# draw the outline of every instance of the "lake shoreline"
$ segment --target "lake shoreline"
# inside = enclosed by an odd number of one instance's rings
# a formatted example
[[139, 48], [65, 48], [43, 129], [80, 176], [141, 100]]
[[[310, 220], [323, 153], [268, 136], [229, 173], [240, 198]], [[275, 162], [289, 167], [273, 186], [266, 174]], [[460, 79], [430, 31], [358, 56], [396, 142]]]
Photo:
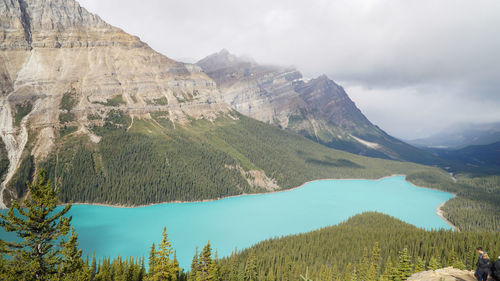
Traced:
[[[446, 191], [441, 190], [434, 188], [416, 185], [416, 184], [406, 180], [407, 175], [401, 174], [393, 174], [391, 175], [382, 177], [377, 179], [355, 178], [350, 178], [334, 179], [336, 178], [319, 179], [308, 181], [298, 186], [289, 189], [270, 191], [271, 192], [250, 193], [246, 193], [218, 198], [212, 199], [208, 199], [193, 201], [183, 201], [179, 200], [156, 203], [147, 204], [139, 205], [117, 205], [101, 203], [90, 203], [80, 202], [72, 203], [72, 205], [86, 205], [107, 207], [118, 208], [137, 208], [153, 206], [158, 205], [176, 203], [174, 204], [197, 203], [210, 202], [220, 200], [239, 197], [244, 196], [261, 195], [277, 193], [293, 191], [294, 190], [301, 188], [310, 183], [327, 180], [368, 180], [381, 181], [385, 179], [394, 177], [399, 176], [403, 176], [405, 180], [416, 187], [446, 192]], [[444, 211], [441, 209], [447, 201], [445, 201], [439, 205], [436, 209], [436, 214], [448, 225], [456, 231], [461, 231], [447, 219], [444, 216]], [[452, 194], [454, 199], [455, 196], [456, 198], [456, 194], [452, 192], [447, 192]]]
[[445, 213], [444, 212], [441, 208], [444, 206], [447, 201], [442, 203], [436, 208], [436, 212], [439, 217], [447, 224], [451, 227], [452, 227], [454, 231], [460, 231], [460, 229], [454, 225], [446, 218], [444, 216]]
[[[92, 203], [80, 202], [70, 203], [73, 205], [86, 205], [107, 207], [120, 208], [137, 208], [146, 207], [165, 204], [169, 204], [173, 203], [175, 204], [196, 203], [200, 203], [209, 202], [238, 197], [245, 196], [272, 194], [292, 191], [301, 188], [307, 184], [319, 181], [330, 180], [369, 180], [380, 181], [384, 179], [393, 177], [398, 176], [404, 176], [406, 179], [406, 175], [400, 174], [394, 174], [389, 176], [385, 176], [377, 179], [355, 178], [341, 178], [343, 179], [335, 178], [331, 178], [319, 179], [308, 181], [298, 186], [292, 188], [286, 189], [277, 190], [268, 192], [250, 193], [245, 193], [234, 195], [222, 197], [211, 199], [207, 199], [192, 201], [186, 201], [178, 200], [138, 205], [124, 205], [118, 204], [96, 203]], [[67, 205], [67, 203], [59, 205]]]

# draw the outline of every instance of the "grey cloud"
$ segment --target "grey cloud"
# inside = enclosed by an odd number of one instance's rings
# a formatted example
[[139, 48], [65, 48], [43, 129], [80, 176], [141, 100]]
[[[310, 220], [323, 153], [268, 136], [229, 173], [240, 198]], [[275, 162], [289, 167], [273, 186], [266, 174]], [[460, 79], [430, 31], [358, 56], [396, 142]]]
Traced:
[[[500, 121], [500, 114], [491, 107], [500, 108], [500, 0], [415, 0], [401, 1], [379, 0], [370, 1], [356, 0], [311, 0], [307, 1], [289, 0], [250, 0], [246, 1], [216, 0], [206, 1], [185, 0], [181, 1], [163, 0], [80, 0], [81, 4], [110, 23], [140, 37], [155, 49], [172, 58], [192, 58], [196, 60], [224, 48], [236, 53], [249, 55], [259, 62], [283, 65], [295, 65], [307, 78], [325, 73], [331, 78], [357, 91], [353, 98], [370, 119], [396, 136], [407, 137], [433, 133], [464, 118], [462, 112], [467, 112], [471, 121]], [[411, 111], [398, 110], [408, 106], [409, 100], [430, 112], [425, 116]], [[400, 124], [390, 122], [397, 113]]]

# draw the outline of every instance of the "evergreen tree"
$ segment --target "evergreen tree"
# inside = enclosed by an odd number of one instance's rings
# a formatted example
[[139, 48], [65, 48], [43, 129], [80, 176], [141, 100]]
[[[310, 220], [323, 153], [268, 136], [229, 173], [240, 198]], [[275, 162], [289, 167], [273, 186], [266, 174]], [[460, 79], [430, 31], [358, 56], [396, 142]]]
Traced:
[[198, 270], [198, 248], [196, 245], [195, 252], [195, 253], [192, 260], [190, 273], [189, 274], [190, 280], [195, 280]]
[[351, 263], [348, 263], [345, 269], [344, 277], [343, 280], [346, 281], [352, 281], [353, 279], [353, 277], [352, 272], [353, 268]]
[[156, 259], [156, 250], [155, 243], [153, 242], [151, 247], [148, 264], [149, 266], [149, 275], [153, 275], [155, 274], [156, 264], [155, 265]]
[[367, 248], [364, 248], [363, 253], [363, 254], [360, 265], [359, 266], [359, 273], [358, 271], [359, 276], [359, 280], [367, 280], [368, 273], [370, 265], [370, 262], [368, 256], [368, 252]]
[[461, 269], [462, 270], [466, 268], [462, 261], [459, 259], [456, 253], [454, 248], [452, 248], [452, 250], [450, 254], [450, 263], [453, 268]]
[[[246, 262], [245, 269], [244, 281], [257, 281], [257, 274], [258, 276], [257, 267], [257, 256], [256, 258], [255, 254], [251, 253], [248, 257]], [[307, 276], [307, 271], [306, 274]]]
[[93, 280], [95, 279], [95, 276], [97, 272], [96, 261], [95, 252], [93, 252], [91, 264], [90, 269], [90, 277], [91, 275], [90, 279]]
[[198, 259], [198, 262], [196, 275], [195, 280], [198, 281], [208, 281], [215, 280], [213, 275], [211, 274], [213, 273], [212, 269], [213, 265], [212, 266], [211, 249], [210, 243], [209, 240], [202, 250]]
[[370, 262], [375, 266], [375, 271], [378, 273], [380, 265], [381, 258], [380, 254], [381, 250], [379, 246], [379, 241], [375, 242], [371, 252]]
[[417, 259], [414, 270], [414, 272], [418, 272], [425, 271], [425, 263], [423, 259], [419, 256]]
[[394, 280], [396, 277], [396, 270], [398, 269], [394, 268], [394, 267], [390, 256], [389, 255], [386, 263], [384, 272], [382, 276], [383, 276], [385, 280]]
[[144, 257], [142, 257], [141, 260], [141, 264], [139, 272], [137, 279], [137, 281], [141, 281], [145, 278], [146, 274], [145, 264]]
[[435, 270], [441, 267], [441, 266], [436, 258], [436, 257], [433, 256], [430, 260], [429, 263], [429, 267], [427, 267], [431, 270]]
[[210, 267], [210, 275], [212, 278], [212, 280], [219, 280], [220, 278], [220, 266], [218, 260], [218, 255], [217, 250], [214, 255], [214, 258]]
[[172, 266], [174, 270], [174, 273], [176, 276], [175, 280], [179, 280], [179, 276], [182, 275], [182, 270], [179, 265], [179, 262], [177, 258], [176, 251], [174, 251], [173, 264]]
[[70, 231], [70, 236], [67, 241], [61, 240], [62, 247], [61, 254], [63, 258], [59, 270], [59, 275], [61, 280], [90, 280], [91, 274], [88, 267], [88, 261], [86, 264], [82, 259], [82, 250], [78, 249], [78, 236], [72, 227]]
[[371, 280], [376, 280], [378, 275], [377, 268], [374, 263], [371, 263], [369, 267], [368, 272], [366, 277], [367, 278], [362, 280], [366, 281]]
[[413, 271], [412, 269], [411, 258], [408, 253], [408, 249], [404, 248], [399, 254], [399, 258], [398, 256], [399, 262], [397, 272], [396, 281], [400, 281], [405, 280], [411, 275]]
[[274, 272], [274, 270], [270, 269], [268, 273], [267, 272], [266, 280], [269, 281], [275, 281], [276, 279]]
[[4, 244], [7, 249], [6, 254], [12, 257], [7, 263], [11, 270], [11, 277], [15, 280], [45, 280], [54, 279], [58, 274], [58, 269], [63, 260], [61, 239], [69, 233], [71, 217], [63, 217], [71, 208], [70, 204], [66, 205], [62, 210], [57, 211], [57, 192], [46, 178], [45, 171], [41, 170], [38, 174], [36, 181], [32, 184], [28, 183], [29, 197], [22, 202], [26, 208], [24, 209], [14, 200], [11, 206], [6, 214], [0, 214], [1, 219], [0, 224], [7, 232], [15, 232], [23, 240], [20, 242], [7, 242]]
[[158, 250], [155, 251], [153, 244], [150, 255], [150, 271], [148, 275], [148, 280], [155, 281], [162, 281], [166, 280], [171, 281], [176, 281], [179, 275], [179, 269], [178, 262], [171, 256], [173, 253], [171, 243], [168, 239], [168, 235], [164, 227], [162, 235], [162, 239], [158, 247]]
[[[229, 278], [229, 281], [237, 281], [238, 279], [239, 270], [238, 269], [238, 263], [236, 253], [237, 251], [235, 250], [232, 254], [230, 258]], [[273, 269], [272, 266], [269, 270], [268, 277], [268, 281], [270, 277], [269, 277], [272, 273], [272, 277], [275, 278], [274, 275]]]
[[6, 246], [4, 241], [0, 239], [0, 280], [8, 280], [8, 277], [12, 275], [9, 271], [9, 268], [7, 267], [6, 260], [4, 260], [3, 255], [3, 254], [8, 253], [8, 250]]

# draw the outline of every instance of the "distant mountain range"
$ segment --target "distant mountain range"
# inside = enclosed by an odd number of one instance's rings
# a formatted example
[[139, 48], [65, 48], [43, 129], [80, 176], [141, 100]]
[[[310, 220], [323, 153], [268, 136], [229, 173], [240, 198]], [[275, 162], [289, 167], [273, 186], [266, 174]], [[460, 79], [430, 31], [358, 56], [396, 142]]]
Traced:
[[349, 97], [342, 87], [324, 75], [308, 80], [303, 78], [302, 74], [294, 68], [256, 64], [252, 59], [235, 56], [224, 49], [197, 62], [207, 75], [213, 79], [222, 93], [223, 100], [236, 110], [245, 115], [256, 119], [300, 134], [312, 140], [330, 147], [366, 156], [433, 164], [438, 161], [433, 156], [390, 136], [368, 120]]
[[460, 172], [496, 174], [500, 171], [500, 142], [494, 142], [496, 143], [485, 145], [473, 145], [458, 149], [425, 148], [426, 150], [447, 162], [445, 166], [448, 166], [453, 172]]
[[464, 124], [456, 125], [436, 134], [426, 138], [411, 140], [407, 140], [408, 143], [420, 147], [442, 148], [447, 149], [458, 149], [473, 145], [485, 145], [494, 143], [500, 141], [500, 123], [486, 123], [484, 124]]

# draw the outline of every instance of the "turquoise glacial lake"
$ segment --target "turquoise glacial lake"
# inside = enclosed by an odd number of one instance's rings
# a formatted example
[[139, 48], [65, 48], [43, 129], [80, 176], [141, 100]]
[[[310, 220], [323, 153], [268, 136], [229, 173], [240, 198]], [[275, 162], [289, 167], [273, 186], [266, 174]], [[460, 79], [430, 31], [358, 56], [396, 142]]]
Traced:
[[[213, 248], [217, 250], [220, 257], [230, 255], [235, 248], [242, 249], [269, 238], [291, 234], [301, 233], [336, 224], [364, 211], [378, 211], [395, 217], [422, 228], [429, 229], [451, 228], [436, 213], [436, 207], [454, 196], [450, 193], [417, 187], [406, 181], [403, 176], [394, 176], [377, 180], [321, 180], [308, 183], [301, 187], [288, 191], [266, 194], [240, 196], [207, 202], [185, 203], [172, 203], [133, 208], [122, 208], [86, 205], [74, 205], [70, 212], [73, 217], [72, 223], [79, 235], [80, 247], [87, 253], [95, 252], [96, 257], [134, 256], [147, 258], [152, 243], [159, 244], [163, 227], [167, 227], [167, 231], [182, 267], [188, 270], [197, 245], [201, 249], [209, 239]], [[5, 240], [11, 237], [1, 230], [0, 237]]]

